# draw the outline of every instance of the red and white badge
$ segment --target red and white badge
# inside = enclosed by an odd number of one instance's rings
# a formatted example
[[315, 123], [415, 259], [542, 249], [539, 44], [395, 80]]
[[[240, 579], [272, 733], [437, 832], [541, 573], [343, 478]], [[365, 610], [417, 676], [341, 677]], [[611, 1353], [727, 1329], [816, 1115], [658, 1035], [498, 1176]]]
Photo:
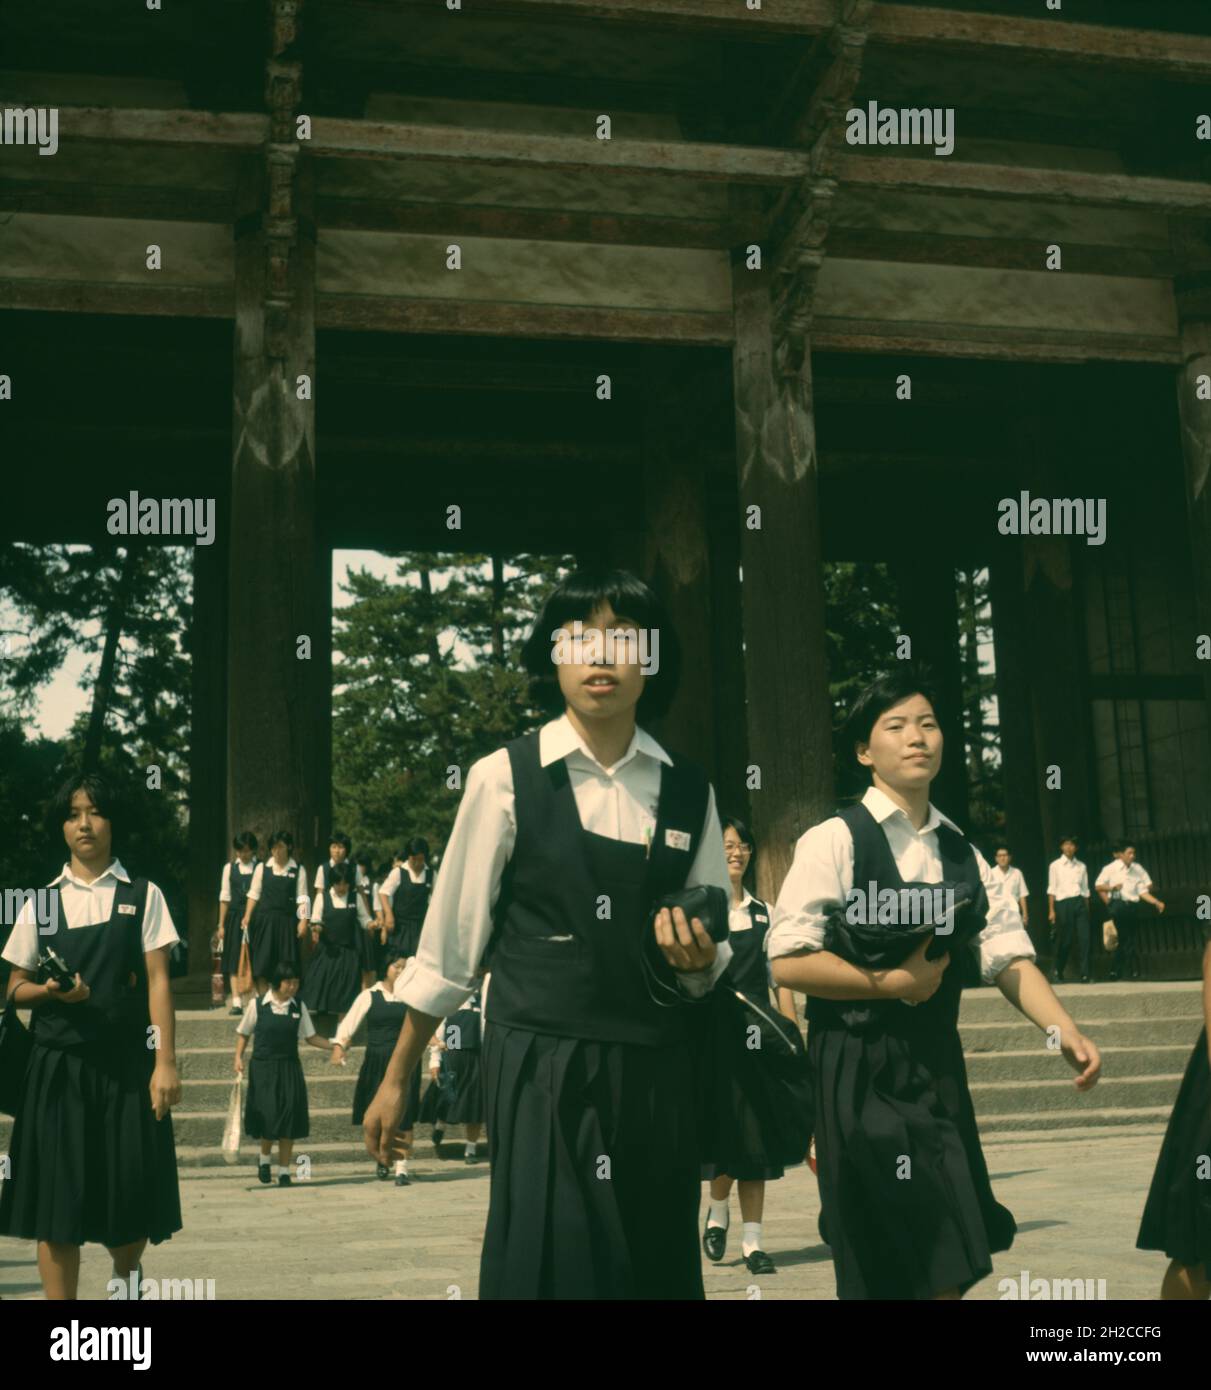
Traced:
[[690, 851], [692, 836], [687, 832], [671, 829], [666, 829], [665, 838], [666, 847], [677, 850]]

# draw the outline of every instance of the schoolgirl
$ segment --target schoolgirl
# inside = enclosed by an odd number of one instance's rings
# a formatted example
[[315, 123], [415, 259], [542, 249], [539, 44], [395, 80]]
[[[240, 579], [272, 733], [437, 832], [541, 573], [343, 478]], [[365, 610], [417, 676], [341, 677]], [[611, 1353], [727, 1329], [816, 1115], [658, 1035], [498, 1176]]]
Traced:
[[[482, 1042], [482, 993], [477, 988], [462, 1007], [445, 1020], [435, 1037], [430, 1059], [431, 1086], [425, 1097], [431, 1108], [428, 1117], [433, 1125], [433, 1141], [437, 1157], [441, 1157], [440, 1147], [447, 1125], [462, 1124], [465, 1132], [464, 1163], [474, 1164], [479, 1161], [478, 1143], [484, 1119], [484, 1100], [481, 1058]], [[426, 1118], [423, 1103], [421, 1118]]]
[[[763, 1247], [762, 1224], [766, 1181], [782, 1178], [785, 1167], [769, 1160], [770, 1142], [762, 1133], [764, 1110], [749, 1080], [767, 1060], [749, 1046], [750, 1017], [725, 990], [729, 986], [765, 1008], [770, 1001], [769, 965], [764, 948], [771, 921], [768, 906], [749, 892], [744, 883], [752, 871], [756, 845], [746, 823], [731, 816], [723, 820], [723, 841], [731, 887], [729, 926], [732, 961], [712, 997], [709, 1062], [706, 1072], [715, 1103], [707, 1108], [717, 1119], [712, 1129], [713, 1160], [703, 1165], [703, 1177], [709, 1184], [709, 1212], [703, 1236], [703, 1250], [713, 1262], [721, 1261], [726, 1251], [729, 1223], [729, 1196], [736, 1181], [743, 1227], [741, 1254], [750, 1273], [761, 1276], [777, 1272], [774, 1263]], [[793, 992], [784, 986], [777, 990], [777, 1009], [797, 1032], [798, 1028]]]
[[361, 974], [360, 938], [369, 919], [364, 900], [355, 890], [353, 884], [354, 869], [347, 862], [328, 866], [327, 889], [316, 893], [312, 910], [312, 926], [317, 945], [304, 974], [301, 997], [313, 1014], [330, 1013], [343, 1016], [359, 993]]
[[308, 895], [306, 870], [292, 858], [293, 840], [288, 831], [280, 830], [271, 834], [269, 844], [270, 858], [256, 867], [247, 897], [242, 924], [249, 933], [251, 963], [258, 994], [265, 993], [270, 972], [278, 963], [289, 962], [297, 976], [300, 961], [299, 940], [306, 933], [311, 904]]
[[380, 943], [381, 911], [372, 881], [374, 874], [370, 859], [363, 856], [357, 859], [358, 882], [364, 886], [364, 890], [359, 889], [365, 901], [368, 917], [358, 935], [361, 986], [366, 989], [373, 984], [377, 975], [378, 957], [377, 949]]
[[[249, 890], [259, 861], [256, 856], [258, 837], [246, 830], [234, 838], [235, 860], [226, 862], [222, 872], [219, 901], [218, 935], [222, 950], [221, 969], [231, 994], [231, 1014], [238, 1016], [242, 1011], [243, 1000], [235, 991], [233, 982], [238, 970], [242, 944], [245, 938], [242, 923]], [[225, 929], [229, 918], [232, 930]]]
[[379, 894], [387, 930], [387, 952], [410, 958], [415, 955], [433, 885], [433, 874], [428, 865], [429, 846], [423, 837], [412, 837], [399, 852], [396, 864], [380, 887]]
[[[32, 1011], [32, 1046], [10, 1144], [11, 1174], [0, 1192], [0, 1234], [37, 1241], [39, 1272], [47, 1299], [76, 1298], [81, 1245], [97, 1241], [109, 1248], [115, 1277], [124, 1279], [138, 1270], [147, 1241], [157, 1245], [182, 1228], [171, 1110], [182, 1094], [175, 1060], [175, 1022], [169, 979], [168, 953], [178, 937], [161, 890], [147, 879], [132, 878], [113, 853], [124, 823], [117, 796], [100, 774], [87, 773], [65, 780], [48, 810], [48, 829], [65, 840], [70, 858], [51, 885], [51, 929], [39, 924], [32, 900], [22, 908], [2, 956], [12, 965], [7, 998]], [[63, 961], [76, 983], [66, 990], [39, 965], [48, 946]]]
[[[1016, 905], [960, 831], [929, 802], [929, 788], [941, 765], [943, 741], [929, 684], [918, 672], [904, 668], [869, 685], [852, 710], [845, 739], [872, 778], [862, 801], [808, 831], [800, 840], [777, 902], [767, 944], [775, 983], [807, 994], [823, 1233], [832, 1247], [839, 1298], [956, 1298], [992, 1270], [991, 1252], [1010, 1248], [1016, 1229], [1013, 1217], [993, 1196], [975, 1122], [957, 1024], [966, 957], [978, 956], [982, 976], [1042, 1030], [1053, 1030], [1083, 1092], [1096, 1083], [1101, 1063], [1096, 1047], [1078, 1031], [1037, 966]], [[927, 925], [917, 946], [894, 967], [862, 965], [829, 946], [851, 921], [886, 922], [884, 890], [893, 890], [893, 905], [911, 901], [905, 889], [945, 882], [954, 896], [937, 937]], [[950, 934], [960, 943], [958, 957], [926, 958]], [[897, 916], [893, 937], [914, 923], [911, 913]]]
[[1164, 1251], [1171, 1260], [1163, 1280], [1160, 1297], [1166, 1300], [1206, 1300], [1211, 1297], [1211, 1179], [1205, 1170], [1211, 1150], [1211, 940], [1207, 942], [1202, 962], [1204, 1027], [1195, 1045], [1172, 1112], [1149, 1191], [1137, 1241], [1137, 1248]]
[[[379, 1088], [403, 1026], [408, 1010], [404, 1002], [394, 997], [393, 990], [406, 963], [404, 958], [396, 956], [388, 963], [385, 979], [360, 993], [338, 1028], [334, 1039], [331, 1059], [334, 1065], [343, 1065], [352, 1040], [364, 1020], [366, 1024], [366, 1046], [355, 1089], [351, 1124], [362, 1125], [367, 1108]], [[408, 1165], [411, 1156], [414, 1126], [420, 1104], [420, 1069], [418, 1065], [409, 1083], [407, 1101], [399, 1122], [399, 1138], [394, 1166], [395, 1186], [410, 1185]], [[389, 1169], [381, 1161], [377, 1166], [377, 1177], [390, 1177]]]
[[270, 1157], [275, 1140], [278, 1144], [278, 1186], [291, 1186], [289, 1168], [295, 1139], [308, 1137], [309, 1115], [305, 1076], [297, 1049], [300, 1041], [326, 1050], [332, 1044], [317, 1032], [305, 1004], [296, 997], [299, 986], [297, 969], [290, 961], [282, 961], [270, 969], [270, 988], [246, 1009], [237, 1030], [234, 1072], [242, 1076], [245, 1069], [244, 1056], [250, 1036], [254, 1042], [244, 1116], [244, 1133], [261, 1141], [257, 1175], [263, 1184], [271, 1184]]
[[[666, 613], [646, 584], [627, 572], [575, 572], [551, 594], [523, 651], [540, 696], [559, 717], [471, 766], [416, 956], [396, 988], [411, 1008], [381, 1088], [365, 1117], [367, 1146], [384, 1160], [404, 1101], [405, 1080], [440, 1020], [456, 1012], [471, 993], [492, 939], [492, 988], [482, 1059], [492, 1179], [478, 1293], [481, 1298], [702, 1298], [703, 1288], [697, 1229], [699, 1150], [694, 1049], [689, 1040], [690, 998], [707, 993], [731, 958], [726, 942], [716, 948], [701, 921], [650, 907], [659, 896], [704, 883], [726, 891], [728, 880], [713, 792], [702, 771], [668, 754], [642, 725], [665, 709], [678, 679], [678, 646]], [[649, 991], [644, 965], [649, 951], [688, 1001], [662, 1008]]]

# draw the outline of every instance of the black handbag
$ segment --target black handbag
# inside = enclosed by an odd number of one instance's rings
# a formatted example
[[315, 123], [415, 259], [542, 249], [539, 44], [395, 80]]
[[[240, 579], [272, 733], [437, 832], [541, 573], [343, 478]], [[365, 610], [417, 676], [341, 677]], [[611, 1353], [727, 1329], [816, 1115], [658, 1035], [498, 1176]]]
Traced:
[[665, 908], [681, 907], [688, 922], [697, 917], [711, 938], [717, 945], [728, 938], [730, 902], [728, 891], [716, 886], [702, 885], [661, 896], [652, 903], [640, 955], [650, 995], [654, 1002], [669, 1007], [704, 1003], [709, 995], [697, 1000], [693, 999], [678, 988], [675, 977], [676, 973], [665, 958], [655, 939], [655, 918]]
[[33, 1045], [32, 1036], [18, 1017], [16, 1005], [10, 998], [0, 1016], [0, 1112], [15, 1117], [23, 1092], [26, 1072]]

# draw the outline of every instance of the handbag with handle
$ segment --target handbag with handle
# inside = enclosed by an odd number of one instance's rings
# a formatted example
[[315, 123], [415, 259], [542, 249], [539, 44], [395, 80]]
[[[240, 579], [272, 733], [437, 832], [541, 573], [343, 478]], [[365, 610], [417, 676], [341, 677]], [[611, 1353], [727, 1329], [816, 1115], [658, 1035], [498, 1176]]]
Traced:
[[234, 993], [242, 996], [252, 994], [254, 987], [254, 981], [251, 965], [247, 931], [244, 929], [236, 973], [232, 980], [232, 988]]
[[0, 1112], [15, 1117], [22, 1095], [27, 1067], [33, 1046], [32, 1036], [18, 1017], [16, 1005], [10, 998], [0, 1016]]
[[1115, 923], [1109, 918], [1103, 922], [1103, 946], [1106, 951], [1111, 952], [1117, 950], [1119, 943], [1119, 937]]
[[654, 1002], [665, 1008], [704, 1003], [706, 996], [694, 1001], [677, 987], [674, 970], [668, 963], [656, 942], [654, 927], [655, 917], [665, 908], [681, 907], [688, 922], [697, 917], [715, 944], [726, 941], [729, 931], [729, 896], [726, 890], [714, 885], [701, 885], [664, 895], [652, 902], [648, 916], [648, 925], [640, 948], [640, 959], [650, 996]]
[[228, 1110], [221, 1143], [222, 1157], [226, 1163], [233, 1164], [239, 1161], [241, 1138], [241, 1120], [242, 1078], [237, 1076], [230, 1095]]

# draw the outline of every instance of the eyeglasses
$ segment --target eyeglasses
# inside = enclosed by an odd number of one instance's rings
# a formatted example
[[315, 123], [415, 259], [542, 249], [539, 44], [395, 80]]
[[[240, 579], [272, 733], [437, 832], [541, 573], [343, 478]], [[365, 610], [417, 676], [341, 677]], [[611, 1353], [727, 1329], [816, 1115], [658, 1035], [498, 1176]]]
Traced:
[[725, 846], [725, 855], [738, 854], [751, 855], [752, 851], [750, 847], [746, 845], [740, 845], [731, 847]]

